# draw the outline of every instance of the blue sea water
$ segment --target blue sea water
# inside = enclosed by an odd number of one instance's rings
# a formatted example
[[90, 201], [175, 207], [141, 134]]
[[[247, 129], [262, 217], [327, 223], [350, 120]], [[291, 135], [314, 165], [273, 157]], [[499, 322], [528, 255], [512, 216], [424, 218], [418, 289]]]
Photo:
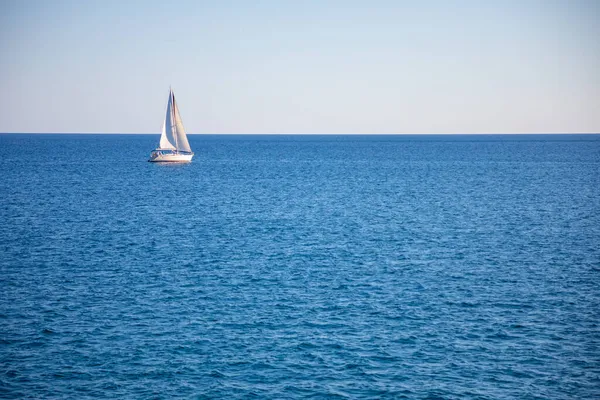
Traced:
[[347, 136], [191, 135], [190, 142], [197, 155], [190, 165], [164, 165], [145, 162], [159, 135], [0, 135], [0, 398], [155, 398], [252, 398], [567, 399], [600, 398], [600, 135], [557, 135]]

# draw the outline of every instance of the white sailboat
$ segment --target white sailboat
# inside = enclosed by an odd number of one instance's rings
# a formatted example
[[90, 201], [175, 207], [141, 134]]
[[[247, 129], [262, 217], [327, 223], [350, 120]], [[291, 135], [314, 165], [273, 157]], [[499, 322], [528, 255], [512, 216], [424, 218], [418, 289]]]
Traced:
[[165, 119], [162, 127], [162, 131], [158, 148], [152, 150], [149, 162], [190, 162], [194, 154], [191, 149], [182, 123], [179, 111], [172, 89], [170, 89], [169, 98], [167, 106]]

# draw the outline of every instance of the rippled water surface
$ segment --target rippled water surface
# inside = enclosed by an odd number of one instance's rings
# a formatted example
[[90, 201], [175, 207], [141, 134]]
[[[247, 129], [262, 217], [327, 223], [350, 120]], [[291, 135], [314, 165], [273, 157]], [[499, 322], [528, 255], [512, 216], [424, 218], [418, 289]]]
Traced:
[[159, 135], [0, 135], [0, 398], [350, 398], [537, 399], [600, 398], [600, 135], [467, 136], [190, 136], [197, 157], [189, 165], [161, 165], [145, 162]]

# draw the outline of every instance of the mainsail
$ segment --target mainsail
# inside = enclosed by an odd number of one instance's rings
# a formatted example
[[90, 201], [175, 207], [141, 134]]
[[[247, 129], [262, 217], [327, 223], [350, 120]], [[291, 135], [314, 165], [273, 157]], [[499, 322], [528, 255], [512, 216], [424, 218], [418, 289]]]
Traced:
[[172, 90], [170, 92], [165, 118], [160, 139], [159, 149], [167, 150], [173, 150], [187, 152], [192, 152], [182, 123], [180, 114]]
[[182, 122], [178, 107], [173, 94], [172, 93], [173, 110], [175, 125], [175, 133], [176, 147], [178, 151], [192, 152]]

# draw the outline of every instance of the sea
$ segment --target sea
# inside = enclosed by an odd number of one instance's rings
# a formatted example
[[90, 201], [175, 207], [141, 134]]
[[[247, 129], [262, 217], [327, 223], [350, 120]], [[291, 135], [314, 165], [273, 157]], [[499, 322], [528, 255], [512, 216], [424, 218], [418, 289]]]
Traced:
[[190, 135], [189, 141], [196, 154], [192, 163], [175, 165], [147, 163], [150, 151], [157, 145], [159, 135], [1, 134], [0, 139], [0, 398], [68, 399], [600, 399], [600, 135]]

